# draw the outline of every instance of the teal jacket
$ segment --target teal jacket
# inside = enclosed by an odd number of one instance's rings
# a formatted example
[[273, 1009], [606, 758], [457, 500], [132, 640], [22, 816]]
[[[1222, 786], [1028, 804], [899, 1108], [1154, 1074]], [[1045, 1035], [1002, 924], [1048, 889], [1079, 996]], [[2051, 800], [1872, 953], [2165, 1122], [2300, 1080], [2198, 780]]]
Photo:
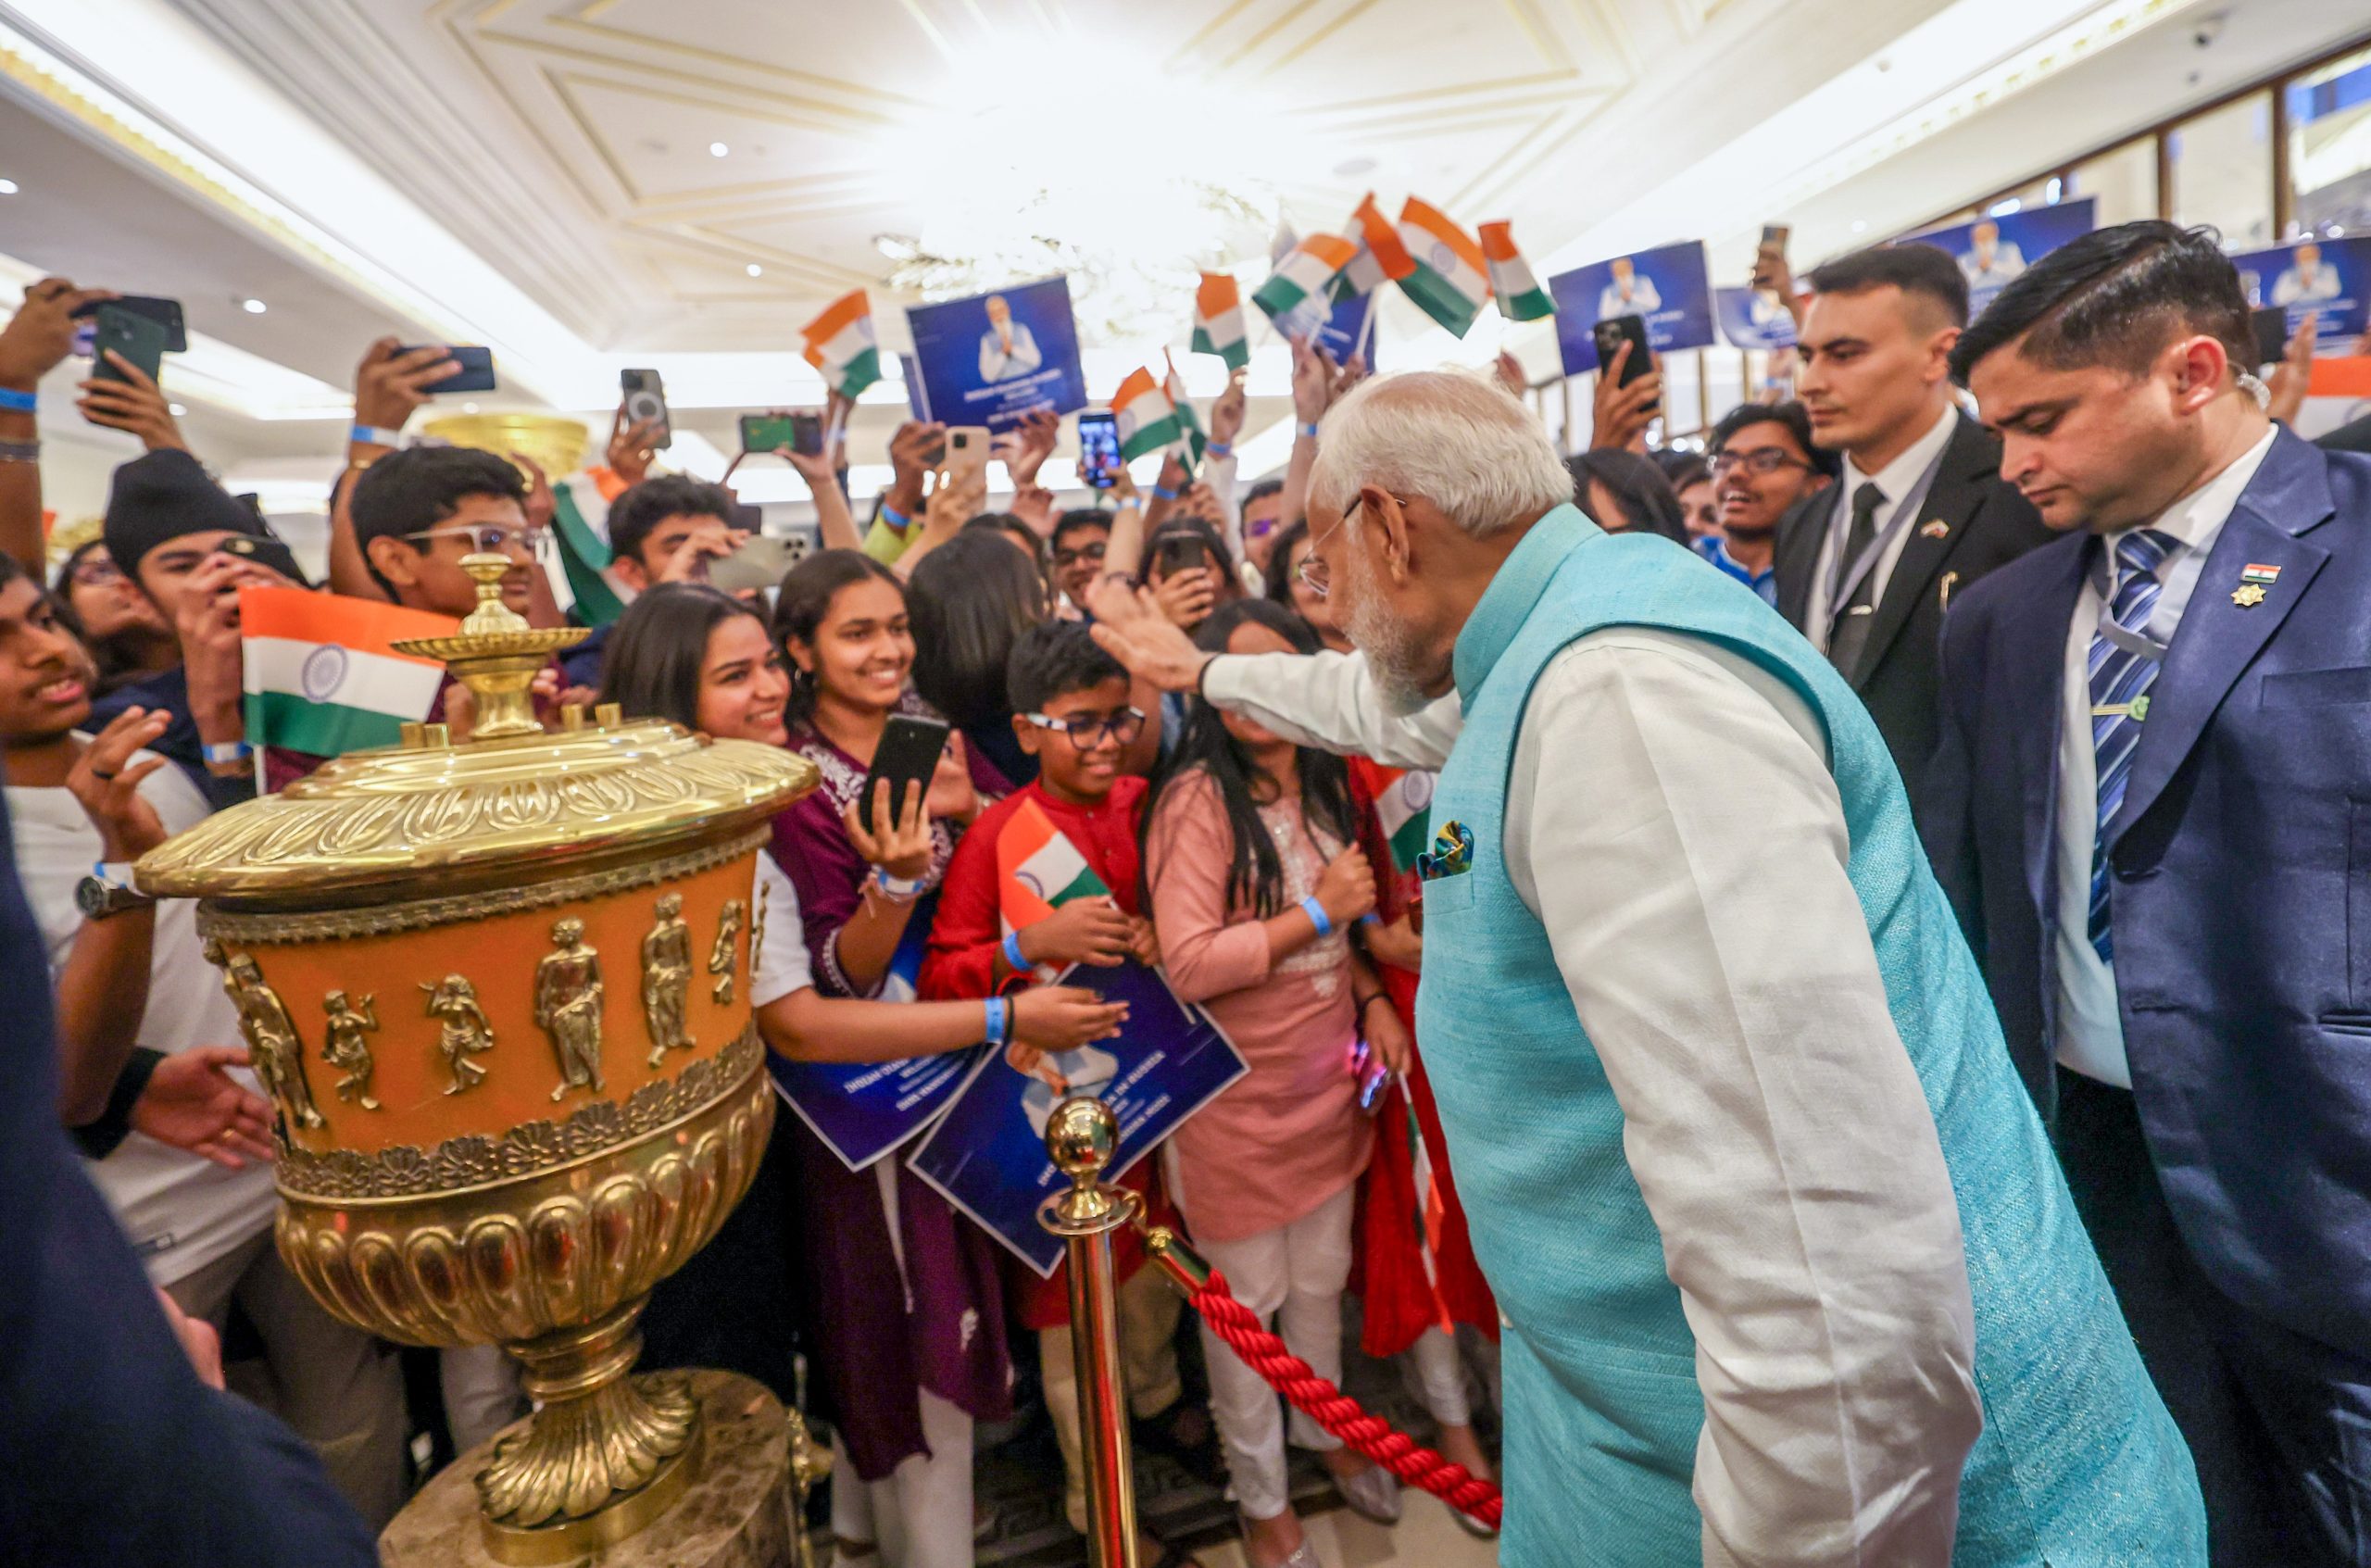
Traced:
[[2008, 1054], [1980, 976], [1921, 850], [1898, 771], [1867, 713], [1825, 661], [1754, 594], [1659, 538], [1608, 536], [1568, 506], [1537, 522], [1499, 571], [1456, 643], [1453, 669], [1465, 722], [1432, 804], [1432, 826], [1460, 823], [1473, 834], [1470, 868], [1425, 883], [1425, 947], [1458, 959], [1424, 968], [1417, 1023], [1478, 1256], [1505, 1311], [1506, 1564], [1675, 1568], [1700, 1562], [1701, 1522], [1689, 1490], [1703, 1412], [1691, 1337], [1658, 1231], [1625, 1160], [1623, 1113], [1564, 984], [1541, 922], [1522, 903], [1500, 856], [1505, 800], [1520, 721], [1533, 685], [1556, 653], [1588, 632], [1623, 624], [1697, 636], [1764, 667], [1798, 693], [1824, 725], [1850, 841], [1848, 872], [1866, 916], [1893, 1020], [1925, 1091], [1956, 1196], [1975, 1315], [1975, 1377], [1986, 1424], [1962, 1474], [1956, 1568], [2187, 1566], [2205, 1562], [2203, 1510], [2188, 1451], [2145, 1372]]

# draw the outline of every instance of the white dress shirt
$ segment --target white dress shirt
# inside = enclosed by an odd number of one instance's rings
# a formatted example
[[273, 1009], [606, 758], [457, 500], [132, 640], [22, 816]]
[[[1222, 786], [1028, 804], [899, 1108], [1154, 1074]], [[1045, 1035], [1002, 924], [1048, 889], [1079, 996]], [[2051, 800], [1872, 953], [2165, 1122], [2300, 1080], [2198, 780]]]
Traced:
[[[1850, 840], [1819, 724], [1800, 698], [1755, 663], [1690, 637], [1623, 627], [1585, 635], [1550, 661], [1532, 693], [1517, 741], [1501, 847], [1510, 879], [1549, 932], [1570, 996], [1624, 1110], [1625, 1155], [1658, 1227], [1694, 1338], [1707, 1418], [1694, 1473], [1706, 1564], [1947, 1564], [1956, 1523], [1958, 1476], [1982, 1425], [1973, 1378], [1973, 1314], [1955, 1199], [1924, 1091], [1893, 1024], [1864, 917], [1845, 870]], [[1407, 767], [1441, 767], [1462, 722], [1454, 693], [1404, 720], [1383, 709], [1361, 655], [1222, 657], [1205, 672], [1207, 696], [1298, 741]]]
[[[2123, 1040], [2113, 965], [2101, 957], [2089, 937], [2091, 863], [2097, 834], [2096, 756], [2091, 727], [2089, 656], [2105, 606], [2097, 573], [2088, 574], [2069, 625], [2064, 666], [2063, 720], [2059, 743], [2056, 844], [2058, 1004], [2055, 1033], [2056, 1058], [2061, 1064], [2090, 1078], [2128, 1089], [2132, 1079]], [[2177, 541], [2158, 570], [2163, 585], [2145, 631], [2148, 638], [2169, 647], [2221, 529], [2271, 447], [2275, 433], [2269, 430], [2258, 443], [2208, 483], [2179, 500], [2150, 526]]]
[[[1807, 603], [1805, 634], [1824, 654], [1827, 649], [1831, 626], [1830, 584], [1852, 563], [1837, 561], [1850, 528], [1852, 499], [1863, 483], [1875, 482], [1886, 499], [1873, 521], [1881, 537], [1950, 441], [1957, 423], [1956, 408], [1947, 406], [1930, 429], [1874, 475], [1864, 472], [1855, 460], [1846, 457], [1842, 483], [1830, 488], [1825, 529]], [[1874, 580], [1869, 603], [1874, 606], [1882, 602], [1892, 573], [1913, 529], [1905, 525], [1888, 539], [1870, 572]]]

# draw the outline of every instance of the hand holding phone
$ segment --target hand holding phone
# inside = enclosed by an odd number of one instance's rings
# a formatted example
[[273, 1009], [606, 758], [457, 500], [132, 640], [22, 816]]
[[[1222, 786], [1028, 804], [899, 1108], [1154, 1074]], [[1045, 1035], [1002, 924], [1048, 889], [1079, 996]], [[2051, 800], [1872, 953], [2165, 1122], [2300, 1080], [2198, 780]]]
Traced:
[[128, 381], [121, 365], [112, 357], [119, 356], [153, 384], [161, 373], [161, 360], [169, 341], [168, 329], [155, 320], [133, 311], [122, 309], [113, 301], [99, 305], [94, 340], [94, 381]]
[[1090, 489], [1106, 490], [1115, 485], [1122, 467], [1116, 415], [1109, 409], [1084, 411], [1077, 416], [1076, 425], [1080, 449], [1078, 470], [1082, 480]]
[[985, 470], [992, 454], [992, 436], [987, 427], [953, 426], [947, 429], [945, 467], [949, 483], [960, 491], [967, 484], [979, 483], [984, 489]]
[[630, 426], [646, 426], [648, 445], [657, 450], [671, 446], [671, 415], [659, 372], [654, 369], [627, 369], [621, 371], [621, 407], [625, 422]]
[[875, 812], [879, 785], [888, 785], [886, 802], [890, 821], [901, 821], [907, 813], [908, 791], [926, 792], [948, 740], [950, 727], [946, 721], [905, 714], [890, 715], [855, 805], [858, 822], [876, 838], [883, 830]]
[[[432, 395], [496, 391], [496, 386], [491, 349], [481, 345], [446, 345], [443, 351], [445, 358], [460, 367], [458, 370], [434, 382], [428, 389]], [[422, 345], [398, 345], [394, 354], [398, 357], [414, 354]]]

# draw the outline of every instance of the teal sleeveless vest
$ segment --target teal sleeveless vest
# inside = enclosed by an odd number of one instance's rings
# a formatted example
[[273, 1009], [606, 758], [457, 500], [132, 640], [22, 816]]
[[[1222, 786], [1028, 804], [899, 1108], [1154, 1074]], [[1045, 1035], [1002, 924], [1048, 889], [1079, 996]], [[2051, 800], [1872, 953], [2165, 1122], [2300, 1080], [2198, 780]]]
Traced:
[[1986, 1424], [1963, 1474], [1955, 1568], [2204, 1564], [2205, 1519], [2189, 1453], [2145, 1372], [2007, 1051], [1981, 978], [1920, 847], [1899, 774], [1867, 712], [1821, 657], [1751, 592], [1659, 538], [1609, 536], [1567, 506], [1537, 522], [1502, 568], [1457, 641], [1453, 668], [1465, 723], [1430, 809], [1433, 827], [1459, 822], [1473, 833], [1472, 869], [1425, 884], [1427, 955], [1418, 999], [1418, 1026], [1477, 1255], [1505, 1312], [1505, 1564], [1689, 1568], [1700, 1562], [1700, 1520], [1689, 1490], [1702, 1415], [1692, 1336], [1664, 1266], [1662, 1242], [1624, 1158], [1622, 1112], [1562, 982], [1546, 935], [1504, 872], [1501, 824], [1520, 719], [1537, 678], [1561, 648], [1599, 628], [1628, 624], [1697, 636], [1761, 665], [1795, 689], [1825, 725], [1850, 839], [1848, 871], [1868, 921], [1894, 1021], [1923, 1085], [1955, 1188], [1976, 1315], [1975, 1375]]

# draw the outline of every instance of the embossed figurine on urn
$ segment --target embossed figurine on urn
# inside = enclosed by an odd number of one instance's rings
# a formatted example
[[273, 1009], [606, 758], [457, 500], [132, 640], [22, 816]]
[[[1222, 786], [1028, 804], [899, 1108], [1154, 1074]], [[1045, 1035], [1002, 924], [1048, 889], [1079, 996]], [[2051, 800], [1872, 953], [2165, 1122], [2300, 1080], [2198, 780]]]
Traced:
[[754, 862], [772, 815], [813, 785], [812, 767], [782, 748], [696, 736], [669, 722], [571, 712], [562, 734], [546, 734], [530, 707], [533, 674], [583, 631], [531, 629], [499, 601], [504, 557], [469, 557], [482, 601], [458, 634], [399, 646], [407, 656], [445, 663], [474, 694], [479, 721], [469, 744], [450, 744], [440, 724], [408, 728], [406, 746], [343, 756], [283, 791], [215, 816], [145, 857], [137, 879], [151, 895], [200, 897], [199, 922], [277, 1116], [280, 1251], [293, 1272], [335, 1316], [399, 1343], [442, 1347], [500, 1343], [517, 1357], [538, 1413], [498, 1439], [476, 1480], [485, 1550], [503, 1562], [567, 1562], [648, 1525], [684, 1491], [702, 1461], [699, 1405], [684, 1374], [632, 1374], [645, 1297], [709, 1239], [751, 1183], [775, 1110], [747, 1000]]

